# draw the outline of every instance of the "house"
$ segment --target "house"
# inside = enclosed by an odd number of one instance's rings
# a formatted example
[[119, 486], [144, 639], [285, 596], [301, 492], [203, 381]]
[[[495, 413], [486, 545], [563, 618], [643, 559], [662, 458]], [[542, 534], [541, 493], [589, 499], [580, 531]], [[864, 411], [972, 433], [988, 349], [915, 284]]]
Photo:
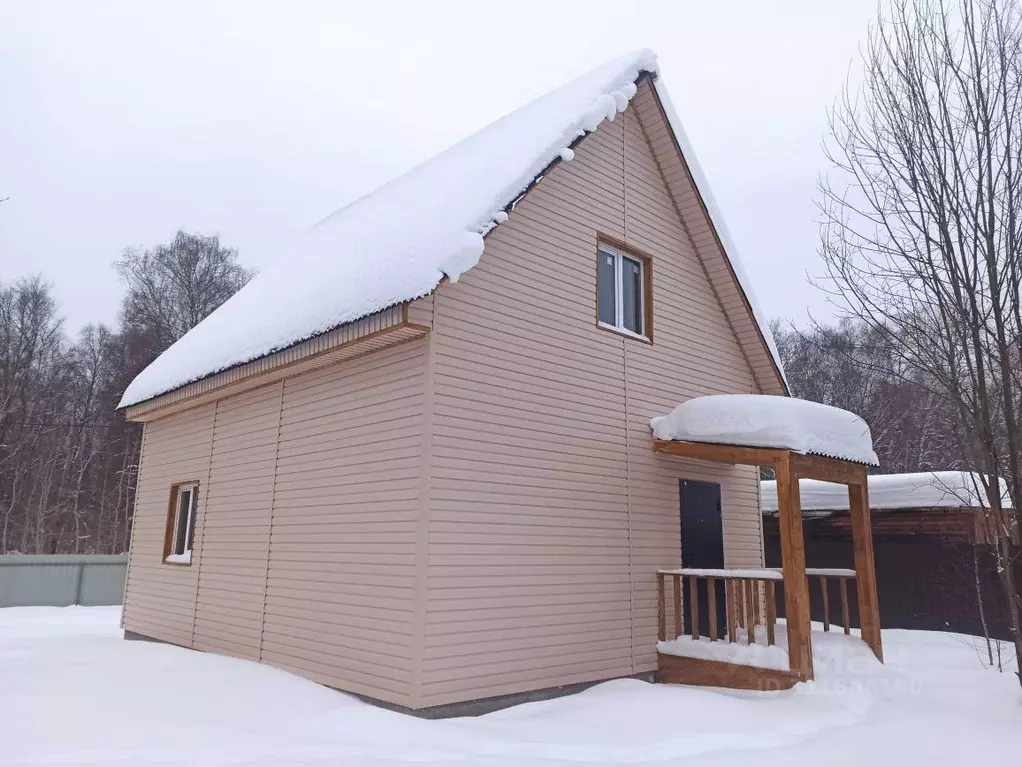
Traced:
[[123, 617], [125, 634], [261, 661], [391, 706], [428, 713], [622, 676], [650, 674], [658, 669], [658, 569], [677, 568], [683, 556], [678, 517], [682, 494], [711, 516], [722, 568], [762, 568], [764, 558], [757, 469], [747, 464], [689, 460], [654, 451], [649, 420], [694, 397], [729, 393], [788, 394], [772, 339], [648, 51], [609, 63], [498, 121], [326, 219], [134, 379], [120, 403], [127, 417], [145, 425]]
[[[994, 522], [981, 475], [963, 470], [872, 475], [868, 479], [874, 544], [879, 596], [884, 606], [883, 627], [929, 630], [950, 630], [963, 633], [983, 634], [983, 623], [977, 607], [977, 582], [984, 597], [986, 626], [994, 636], [1009, 637], [1008, 617], [1002, 612], [996, 560], [990, 544], [990, 527]], [[848, 496], [839, 485], [802, 479], [800, 490], [807, 564], [849, 564], [850, 518]], [[777, 490], [775, 480], [760, 483], [767, 565], [780, 563]], [[1010, 524], [1011, 502], [1003, 478], [1000, 496]], [[813, 613], [822, 620], [824, 606], [816, 594]]]

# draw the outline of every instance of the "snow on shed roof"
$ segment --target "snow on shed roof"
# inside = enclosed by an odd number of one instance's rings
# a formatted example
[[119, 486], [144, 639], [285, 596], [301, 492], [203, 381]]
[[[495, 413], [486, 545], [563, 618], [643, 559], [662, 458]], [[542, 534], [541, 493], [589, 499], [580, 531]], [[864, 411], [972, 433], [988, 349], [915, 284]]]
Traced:
[[814, 402], [794, 398], [765, 395], [729, 394], [699, 397], [684, 402], [667, 415], [653, 418], [651, 424], [655, 437], [661, 439], [786, 449], [801, 453], [815, 454], [877, 466], [878, 460], [873, 448], [869, 427], [862, 418], [848, 411]]
[[[982, 475], [960, 471], [941, 471], [868, 476], [869, 504], [872, 509], [955, 508], [984, 508], [988, 506], [982, 488]], [[846, 486], [803, 478], [800, 482], [801, 505], [802, 511], [840, 511], [849, 509], [849, 498]], [[761, 481], [761, 507], [764, 512], [776, 512], [778, 508], [776, 480]], [[1006, 484], [1001, 478], [1002, 502], [1007, 509], [1011, 506]]]
[[[481, 259], [485, 234], [508, 218], [506, 210], [556, 159], [571, 160], [569, 145], [628, 107], [641, 73], [657, 73], [656, 55], [644, 49], [608, 63], [500, 119], [396, 179], [326, 217], [228, 301], [181, 338], [135, 378], [125, 391], [118, 407], [136, 404], [223, 370], [259, 358], [393, 305], [429, 294], [446, 275], [452, 282]], [[656, 79], [654, 85], [723, 245], [779, 372], [783, 370], [765, 316], [759, 307], [712, 196], [663, 87]]]

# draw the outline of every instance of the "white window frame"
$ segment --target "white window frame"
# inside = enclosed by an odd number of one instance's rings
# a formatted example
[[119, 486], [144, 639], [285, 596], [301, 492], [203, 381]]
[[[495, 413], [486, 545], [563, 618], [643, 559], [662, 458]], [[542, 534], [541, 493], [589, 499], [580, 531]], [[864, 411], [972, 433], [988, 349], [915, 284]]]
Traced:
[[[628, 253], [610, 245], [600, 243], [597, 254], [598, 263], [597, 270], [597, 281], [599, 281], [599, 258], [605, 254], [614, 256], [615, 262], [614, 266], [615, 282], [614, 301], [615, 315], [615, 324], [611, 325], [598, 319], [598, 326], [649, 342], [647, 323], [646, 291], [647, 269], [645, 259]], [[641, 326], [639, 334], [624, 326], [623, 301], [623, 263], [625, 259], [638, 264], [640, 269], [639, 276], [640, 282], [639, 303]], [[597, 284], [597, 302], [599, 299], [599, 284]], [[599, 318], [599, 308], [597, 314]]]
[[[197, 515], [197, 500], [198, 482], [187, 482], [172, 486], [171, 494], [170, 521], [169, 539], [166, 546], [166, 551], [163, 562], [167, 564], [186, 565], [191, 563], [192, 550], [191, 541], [193, 528], [195, 524]], [[184, 520], [184, 550], [181, 554], [175, 551], [178, 538], [178, 533], [181, 522], [181, 495], [185, 492], [189, 493], [189, 501]]]

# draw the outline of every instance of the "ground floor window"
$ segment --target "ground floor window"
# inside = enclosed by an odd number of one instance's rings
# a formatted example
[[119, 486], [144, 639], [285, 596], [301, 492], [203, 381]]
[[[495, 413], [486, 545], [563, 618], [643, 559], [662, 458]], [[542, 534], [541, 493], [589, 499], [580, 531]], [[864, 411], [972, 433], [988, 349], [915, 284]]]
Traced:
[[163, 561], [170, 564], [190, 564], [193, 544], [198, 490], [198, 483], [191, 482], [174, 485], [171, 489]]

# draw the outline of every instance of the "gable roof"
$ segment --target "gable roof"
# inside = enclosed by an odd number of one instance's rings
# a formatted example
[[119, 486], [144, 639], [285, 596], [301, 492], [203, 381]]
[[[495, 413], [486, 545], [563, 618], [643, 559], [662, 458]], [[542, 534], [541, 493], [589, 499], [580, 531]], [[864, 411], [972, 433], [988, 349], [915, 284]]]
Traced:
[[[516, 201], [557, 161], [571, 161], [573, 145], [624, 110], [636, 93], [636, 81], [645, 74], [657, 76], [656, 56], [645, 49], [610, 62], [511, 113], [380, 188], [323, 219], [276, 261], [156, 359], [131, 382], [117, 407], [135, 405], [211, 375], [271, 354], [389, 307], [430, 294], [445, 277], [453, 281], [480, 261], [487, 232], [506, 220]], [[783, 384], [783, 376], [778, 351], [713, 200], [659, 78], [653, 84], [741, 291]]]

